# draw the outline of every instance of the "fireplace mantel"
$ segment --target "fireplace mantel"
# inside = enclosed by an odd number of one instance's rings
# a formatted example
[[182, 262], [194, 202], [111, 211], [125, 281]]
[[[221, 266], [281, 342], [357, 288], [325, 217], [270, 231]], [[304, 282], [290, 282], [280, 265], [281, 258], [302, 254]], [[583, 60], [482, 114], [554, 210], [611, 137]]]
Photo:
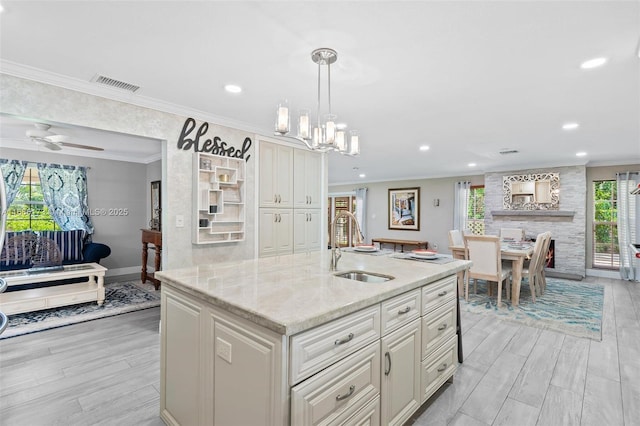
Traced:
[[575, 211], [551, 210], [491, 210], [492, 217], [507, 218], [569, 218], [573, 218], [575, 214]]

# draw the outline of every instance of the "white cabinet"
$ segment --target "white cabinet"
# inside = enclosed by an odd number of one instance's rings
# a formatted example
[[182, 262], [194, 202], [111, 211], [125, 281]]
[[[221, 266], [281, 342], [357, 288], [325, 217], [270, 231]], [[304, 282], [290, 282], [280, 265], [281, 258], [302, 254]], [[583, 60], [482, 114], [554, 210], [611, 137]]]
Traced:
[[197, 244], [203, 244], [222, 243], [244, 241], [245, 237], [245, 163], [244, 159], [238, 159], [201, 153], [194, 153], [193, 162], [193, 222], [192, 243]]
[[[260, 211], [258, 251], [260, 257], [319, 250], [322, 233], [322, 217], [320, 210], [323, 184], [321, 170], [322, 158], [320, 154], [303, 149], [297, 149], [273, 143], [260, 141], [259, 174], [259, 203]], [[290, 222], [293, 228], [287, 228]], [[286, 222], [286, 226], [281, 223]]]
[[322, 186], [321, 175], [321, 157], [319, 154], [305, 150], [294, 150], [293, 186], [294, 192], [294, 207], [299, 208], [321, 208], [321, 190]]
[[259, 211], [259, 256], [265, 256], [289, 254], [293, 252], [293, 209], [273, 209], [261, 208]]
[[282, 425], [286, 423], [288, 407], [283, 394], [288, 391], [283, 372], [283, 336], [217, 309], [190, 296], [162, 285], [161, 372], [161, 417], [167, 425], [216, 425], [239, 424]]
[[319, 209], [294, 209], [294, 229], [293, 233], [294, 237], [294, 252], [300, 252], [311, 251], [320, 249], [321, 227], [321, 218]]
[[287, 146], [261, 141], [259, 145], [260, 152], [259, 159], [260, 163], [259, 168], [259, 203], [260, 207], [268, 207], [293, 208], [293, 155], [294, 149]]

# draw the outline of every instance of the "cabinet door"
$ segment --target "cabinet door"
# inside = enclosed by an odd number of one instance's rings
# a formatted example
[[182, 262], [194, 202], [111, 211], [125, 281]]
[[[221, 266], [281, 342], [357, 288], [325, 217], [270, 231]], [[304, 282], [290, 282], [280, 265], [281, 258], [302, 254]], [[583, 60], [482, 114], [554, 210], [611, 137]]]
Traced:
[[381, 383], [381, 425], [402, 425], [419, 408], [421, 401], [420, 387], [421, 375], [421, 320], [417, 319], [411, 323], [382, 338]]
[[202, 391], [200, 378], [202, 367], [201, 351], [202, 335], [202, 307], [185, 297], [167, 290], [163, 286], [161, 316], [162, 327], [161, 334], [161, 417], [170, 419], [177, 424], [202, 424], [202, 401], [194, 396], [201, 395]]
[[294, 252], [300, 252], [316, 250], [320, 249], [320, 242], [321, 226], [320, 222], [321, 218], [319, 209], [310, 209], [300, 210], [294, 209]]
[[275, 178], [275, 182], [274, 185], [278, 201], [276, 206], [283, 208], [293, 207], [293, 153], [294, 149], [290, 147], [278, 145], [277, 150], [276, 165], [273, 174]]
[[301, 208], [319, 208], [321, 205], [320, 195], [322, 186], [321, 175], [321, 155], [310, 151], [300, 150], [296, 149], [294, 153], [294, 207]]
[[260, 207], [293, 207], [293, 149], [291, 147], [260, 141], [259, 201]]
[[293, 209], [267, 209], [261, 208], [259, 211], [259, 256], [263, 257], [281, 254], [293, 253]]

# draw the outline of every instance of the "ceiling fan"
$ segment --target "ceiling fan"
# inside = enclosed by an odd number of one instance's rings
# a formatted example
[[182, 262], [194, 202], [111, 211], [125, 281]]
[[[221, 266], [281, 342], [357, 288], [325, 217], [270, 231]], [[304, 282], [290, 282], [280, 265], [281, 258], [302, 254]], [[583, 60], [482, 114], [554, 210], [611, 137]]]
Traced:
[[101, 148], [92, 146], [77, 144], [69, 142], [70, 138], [65, 135], [55, 133], [49, 130], [52, 127], [48, 124], [38, 123], [34, 123], [35, 129], [27, 130], [26, 135], [37, 144], [45, 147], [51, 150], [56, 151], [62, 150], [62, 146], [67, 147], [92, 150], [97, 151], [105, 151]]

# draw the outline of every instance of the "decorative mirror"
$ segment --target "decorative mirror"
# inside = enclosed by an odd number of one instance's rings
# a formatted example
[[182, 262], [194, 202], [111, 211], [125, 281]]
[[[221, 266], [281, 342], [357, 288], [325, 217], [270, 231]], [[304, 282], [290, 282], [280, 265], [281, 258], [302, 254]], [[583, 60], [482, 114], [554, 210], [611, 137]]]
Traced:
[[158, 231], [162, 230], [161, 229], [161, 181], [152, 181], [151, 184], [151, 220], [149, 225], [150, 229]]
[[503, 176], [503, 208], [506, 210], [559, 210], [559, 173], [539, 173], [537, 174], [519, 175]]

